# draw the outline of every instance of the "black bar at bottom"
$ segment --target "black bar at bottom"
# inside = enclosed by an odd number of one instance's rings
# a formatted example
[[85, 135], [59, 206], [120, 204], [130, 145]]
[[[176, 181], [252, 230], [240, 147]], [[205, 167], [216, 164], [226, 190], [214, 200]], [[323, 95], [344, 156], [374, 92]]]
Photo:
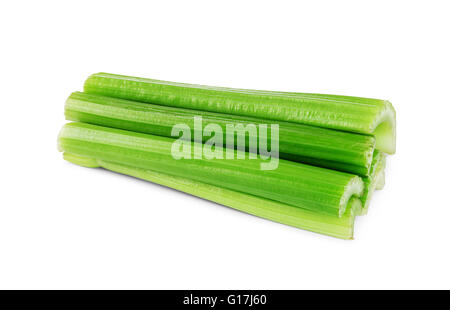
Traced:
[[395, 305], [404, 306], [411, 303], [417, 306], [423, 305], [429, 307], [443, 300], [447, 305], [450, 295], [449, 291], [319, 291], [251, 290], [247, 291], [233, 290], [176, 290], [172, 291], [162, 290], [145, 291], [99, 290], [88, 291], [84, 290], [76, 290], [70, 291], [60, 290], [54, 291], [46, 290], [40, 291], [26, 290], [24, 291], [0, 291], [0, 299], [4, 305], [7, 300], [17, 306], [26, 305], [53, 307], [76, 307], [108, 306], [149, 309], [156, 307], [199, 308], [209, 309], [238, 308], [258, 309], [274, 307], [292, 306], [302, 308], [312, 308], [329, 306], [336, 307], [363, 307], [372, 306], [391, 307]]

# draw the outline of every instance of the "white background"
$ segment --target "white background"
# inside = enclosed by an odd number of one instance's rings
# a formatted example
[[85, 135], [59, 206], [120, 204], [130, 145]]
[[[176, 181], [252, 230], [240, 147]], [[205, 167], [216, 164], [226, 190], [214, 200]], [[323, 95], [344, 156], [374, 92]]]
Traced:
[[[450, 223], [448, 151], [449, 137], [450, 22], [448, 1], [189, 1], [3, 1], [0, 5], [1, 188], [0, 193], [0, 288], [85, 289], [364, 289], [450, 288]], [[342, 94], [389, 99], [397, 109], [398, 153], [388, 158], [386, 188], [375, 196], [368, 215], [357, 219], [355, 241], [345, 241], [300, 230], [254, 217], [156, 185], [105, 171], [79, 167], [65, 162], [56, 149], [56, 136], [64, 122], [63, 107], [65, 99], [72, 91], [81, 90], [85, 77], [99, 71], [194, 83], [245, 88]]]

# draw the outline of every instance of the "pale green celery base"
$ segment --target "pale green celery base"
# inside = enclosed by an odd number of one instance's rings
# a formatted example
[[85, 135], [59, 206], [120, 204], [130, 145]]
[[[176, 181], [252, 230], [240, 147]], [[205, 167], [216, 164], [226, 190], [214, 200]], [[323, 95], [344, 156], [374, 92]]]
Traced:
[[160, 173], [149, 170], [140, 169], [72, 154], [64, 153], [64, 159], [70, 162], [87, 167], [99, 167], [145, 180], [165, 186], [208, 200], [263, 218], [291, 226], [334, 237], [344, 239], [353, 239], [355, 214], [362, 208], [361, 203], [359, 199], [352, 197], [348, 204], [346, 213], [341, 218], [322, 214], [291, 206], [255, 196], [222, 188], [204, 183]]

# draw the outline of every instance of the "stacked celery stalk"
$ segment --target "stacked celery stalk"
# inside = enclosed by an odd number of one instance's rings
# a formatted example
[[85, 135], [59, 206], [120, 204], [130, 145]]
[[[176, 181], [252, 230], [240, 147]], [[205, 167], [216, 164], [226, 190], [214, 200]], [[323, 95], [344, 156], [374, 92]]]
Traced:
[[[344, 239], [352, 239], [355, 216], [366, 214], [374, 190], [383, 188], [386, 154], [395, 154], [395, 111], [389, 101], [356, 97], [235, 89], [176, 83], [103, 73], [90, 76], [85, 82], [84, 91], [71, 94], [66, 102], [65, 111], [66, 119], [74, 122], [65, 125], [59, 134], [58, 145], [66, 160], [85, 167], [100, 167], [160, 184], [258, 216], [296, 227]], [[248, 130], [231, 138], [234, 143], [242, 138], [244, 148], [233, 148], [225, 144], [229, 137], [226, 133], [229, 126], [243, 125], [241, 128], [271, 128], [272, 123], [278, 125], [278, 135], [272, 135], [269, 129], [264, 136], [269, 146], [278, 145], [279, 158], [275, 169], [260, 169], [271, 159], [261, 153], [261, 131]], [[182, 123], [192, 139], [184, 141], [183, 147], [189, 146], [183, 157], [175, 157], [172, 150], [179, 141], [173, 130]], [[215, 156], [205, 156], [205, 149]], [[214, 133], [204, 134], [214, 127]], [[256, 147], [251, 141], [258, 141]], [[197, 122], [200, 117], [200, 128]]]

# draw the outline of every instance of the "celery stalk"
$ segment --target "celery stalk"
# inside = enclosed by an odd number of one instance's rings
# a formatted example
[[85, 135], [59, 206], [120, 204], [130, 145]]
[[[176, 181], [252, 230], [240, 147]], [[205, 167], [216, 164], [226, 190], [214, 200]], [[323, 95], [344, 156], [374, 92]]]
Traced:
[[343, 239], [352, 239], [354, 230], [355, 210], [362, 207], [358, 198], [351, 198], [345, 212], [342, 217], [338, 217], [326, 215], [295, 207], [259, 197], [188, 179], [161, 173], [150, 170], [136, 168], [96, 159], [68, 153], [64, 153], [64, 158], [70, 162], [83, 166], [90, 167], [99, 167], [145, 180], [168, 187], [205, 199], [263, 218], [295, 227]]
[[[171, 137], [171, 131], [175, 124], [187, 124], [191, 130], [191, 137], [195, 137], [195, 131], [200, 131], [200, 135], [205, 127], [211, 124], [220, 126], [223, 133], [223, 141], [225, 141], [226, 131], [226, 126], [240, 124], [244, 126], [267, 124], [271, 121], [228, 114], [222, 114], [156, 105], [84, 93], [76, 92], [70, 95], [65, 104], [65, 111], [66, 119], [149, 134]], [[369, 136], [292, 123], [276, 121], [279, 126], [279, 144], [280, 158], [356, 174], [363, 176], [368, 175], [375, 145], [375, 139]], [[202, 116], [202, 125], [197, 129], [194, 123], [194, 117]], [[201, 142], [205, 142], [210, 136], [203, 135]], [[254, 134], [247, 130], [246, 134], [248, 138]], [[249, 140], [245, 140], [248, 152]], [[268, 135], [268, 143], [270, 143], [270, 135]], [[258, 141], [256, 134], [254, 139]]]
[[[342, 216], [351, 196], [361, 196], [363, 189], [363, 182], [358, 176], [336, 171], [283, 160], [279, 160], [276, 170], [261, 170], [261, 165], [268, 161], [259, 158], [251, 159], [247, 158], [248, 153], [217, 148], [217, 151], [223, 153], [231, 151], [234, 159], [219, 158], [207, 159], [173, 159], [171, 151], [175, 140], [169, 138], [80, 123], [69, 123], [64, 126], [60, 133], [58, 141], [60, 150], [76, 155], [88, 157], [143, 169], [153, 170], [158, 172], [186, 178], [273, 200], [294, 206], [336, 216]], [[194, 152], [201, 144], [186, 142]], [[244, 159], [238, 159], [241, 155]]]
[[177, 107], [231, 114], [298, 123], [365, 134], [370, 134], [376, 136], [376, 148], [383, 152], [391, 154], [395, 153], [396, 143], [396, 120], [395, 111], [390, 101], [358, 97], [282, 92], [252, 90], [217, 87], [179, 83], [104, 73], [98, 73], [90, 76], [86, 81], [84, 87], [84, 92], [119, 98]]

